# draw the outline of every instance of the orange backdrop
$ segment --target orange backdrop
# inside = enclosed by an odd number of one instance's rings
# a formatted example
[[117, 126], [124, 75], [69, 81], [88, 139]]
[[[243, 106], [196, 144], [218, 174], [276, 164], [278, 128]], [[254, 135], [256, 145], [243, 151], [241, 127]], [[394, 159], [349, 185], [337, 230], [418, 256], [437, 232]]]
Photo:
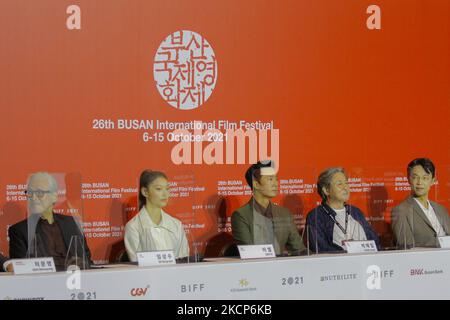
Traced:
[[[188, 184], [199, 189], [183, 199], [175, 199], [174, 214], [183, 219], [193, 212], [195, 219], [188, 231], [201, 249], [214, 254], [229, 237], [219, 231], [230, 232], [228, 218], [235, 209], [247, 201], [247, 195], [220, 192], [218, 186], [241, 181], [248, 164], [174, 164], [170, 156], [175, 142], [143, 141], [143, 132], [155, 133], [159, 130], [93, 129], [94, 119], [145, 119], [179, 122], [192, 120], [273, 121], [279, 132], [279, 176], [284, 181], [281, 186], [303, 184], [304, 191], [281, 194], [275, 201], [290, 208], [298, 220], [319, 201], [313, 185], [319, 172], [327, 167], [339, 165], [348, 169], [354, 189], [350, 201], [364, 211], [385, 242], [389, 242], [389, 210], [409, 194], [403, 180], [407, 163], [415, 157], [430, 157], [437, 165], [438, 183], [432, 190], [432, 198], [448, 207], [450, 194], [449, 127], [450, 111], [450, 2], [446, 0], [353, 1], [349, 0], [218, 1], [198, 0], [132, 0], [89, 1], [47, 0], [36, 1], [8, 0], [0, 4], [0, 102], [2, 113], [0, 120], [1, 153], [0, 198], [0, 247], [7, 254], [7, 227], [26, 217], [26, 203], [22, 198], [8, 197], [7, 187], [25, 184], [28, 174], [38, 171], [80, 173], [85, 187], [98, 183], [119, 189], [136, 188], [140, 171], [145, 168], [162, 170], [172, 175], [189, 172]], [[213, 93], [204, 104], [194, 110], [179, 110], [170, 106], [158, 92], [153, 74], [154, 58], [159, 46], [166, 37], [179, 30], [191, 30], [203, 36], [213, 48], [217, 61], [217, 80]], [[84, 223], [107, 222], [117, 231], [106, 237], [88, 237], [95, 261], [111, 260], [116, 246], [120, 246], [126, 216], [135, 213], [135, 193], [124, 191], [109, 199], [84, 199]], [[366, 8], [374, 3], [381, 9], [381, 29], [368, 30]], [[81, 9], [81, 29], [69, 30], [65, 24], [71, 14], [65, 11], [73, 3]]]

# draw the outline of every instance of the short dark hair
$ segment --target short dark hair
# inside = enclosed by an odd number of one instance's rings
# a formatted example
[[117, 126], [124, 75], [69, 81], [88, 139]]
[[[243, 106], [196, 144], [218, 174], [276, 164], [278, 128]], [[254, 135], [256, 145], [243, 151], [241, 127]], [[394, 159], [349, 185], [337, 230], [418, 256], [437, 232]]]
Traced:
[[409, 163], [407, 167], [407, 171], [408, 179], [412, 170], [415, 166], [420, 166], [424, 169], [426, 173], [431, 174], [434, 179], [435, 175], [435, 167], [433, 163], [430, 159], [426, 158], [416, 158]]
[[167, 175], [162, 172], [158, 171], [154, 171], [147, 169], [142, 172], [140, 176], [139, 187], [139, 209], [143, 209], [142, 208], [146, 203], [146, 199], [142, 194], [141, 189], [145, 187], [146, 188], [155, 180], [160, 177], [164, 178], [168, 181]]
[[253, 190], [253, 178], [257, 179], [255, 180], [259, 182], [260, 182], [261, 176], [261, 168], [270, 167], [272, 166], [272, 160], [267, 160], [269, 161], [259, 161], [255, 164], [251, 165], [247, 170], [245, 174], [245, 177], [246, 181], [252, 190]]

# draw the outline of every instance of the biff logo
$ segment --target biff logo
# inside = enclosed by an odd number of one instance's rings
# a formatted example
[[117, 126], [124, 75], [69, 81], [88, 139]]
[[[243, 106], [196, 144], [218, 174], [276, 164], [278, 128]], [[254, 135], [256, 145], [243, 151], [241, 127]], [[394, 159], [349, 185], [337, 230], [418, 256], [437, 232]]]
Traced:
[[154, 78], [157, 89], [165, 101], [173, 107], [182, 110], [189, 110], [197, 108], [207, 101], [213, 91], [217, 81], [217, 61], [212, 47], [204, 37], [192, 31], [186, 30], [181, 30], [173, 33], [166, 38], [160, 45], [154, 57]]

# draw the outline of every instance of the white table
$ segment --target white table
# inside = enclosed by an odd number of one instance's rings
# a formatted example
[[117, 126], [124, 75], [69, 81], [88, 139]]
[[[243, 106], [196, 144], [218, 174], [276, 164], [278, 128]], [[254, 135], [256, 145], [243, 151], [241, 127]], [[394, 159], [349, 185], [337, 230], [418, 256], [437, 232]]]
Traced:
[[416, 249], [407, 251], [391, 251], [368, 254], [338, 254], [242, 261], [237, 259], [213, 259], [207, 262], [156, 267], [139, 268], [132, 265], [112, 266], [102, 269], [82, 271], [77, 274], [58, 273], [27, 275], [12, 275], [4, 273], [0, 277], [0, 299], [193, 299], [197, 300], [204, 299], [450, 299], [450, 249]]

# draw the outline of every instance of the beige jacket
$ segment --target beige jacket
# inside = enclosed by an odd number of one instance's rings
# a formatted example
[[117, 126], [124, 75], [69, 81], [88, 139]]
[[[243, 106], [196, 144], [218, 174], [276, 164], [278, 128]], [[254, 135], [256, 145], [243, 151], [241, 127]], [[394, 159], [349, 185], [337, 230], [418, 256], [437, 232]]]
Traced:
[[[397, 245], [400, 249], [405, 247], [409, 248], [414, 247], [439, 247], [439, 244], [436, 233], [426, 215], [411, 195], [407, 199], [402, 202], [392, 210], [392, 223], [391, 225]], [[450, 218], [447, 209], [436, 202], [430, 201], [438, 220], [442, 226], [446, 234], [450, 235]]]

